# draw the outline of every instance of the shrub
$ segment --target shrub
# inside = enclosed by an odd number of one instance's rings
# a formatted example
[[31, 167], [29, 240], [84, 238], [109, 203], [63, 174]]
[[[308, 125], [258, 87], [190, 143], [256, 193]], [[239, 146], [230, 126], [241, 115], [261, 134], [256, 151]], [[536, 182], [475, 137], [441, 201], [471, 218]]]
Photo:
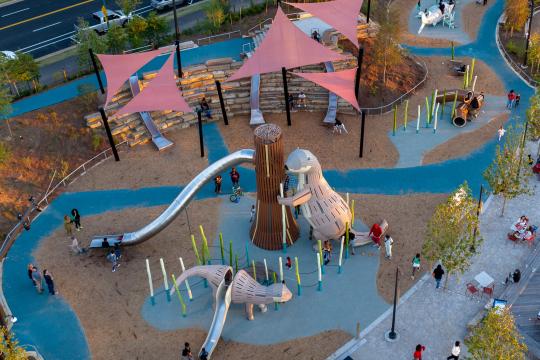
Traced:
[[514, 41], [510, 41], [506, 44], [506, 48], [509, 53], [515, 55], [519, 57], [523, 57], [525, 52], [524, 45], [518, 44], [517, 45]]
[[96, 131], [92, 132], [91, 143], [92, 141], [92, 147], [94, 151], [95, 151], [99, 150], [103, 143], [103, 139], [101, 135], [97, 132]]
[[0, 142], [0, 164], [4, 164], [8, 162], [10, 159], [12, 154], [10, 149], [6, 143], [2, 142]]

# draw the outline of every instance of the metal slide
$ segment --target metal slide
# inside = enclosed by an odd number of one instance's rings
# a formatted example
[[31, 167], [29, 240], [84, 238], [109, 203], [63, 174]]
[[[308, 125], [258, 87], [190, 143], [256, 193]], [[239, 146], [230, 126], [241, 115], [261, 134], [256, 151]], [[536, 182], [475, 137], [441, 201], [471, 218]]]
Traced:
[[[151, 134], [153, 143], [155, 144], [159, 151], [163, 150], [173, 145], [174, 143], [164, 137], [163, 136], [155, 124], [149, 112], [140, 112], [139, 114], [143, 120], [145, 125], [150, 133]], [[140, 92], [140, 88], [137, 75], [129, 77], [129, 82], [131, 91], [134, 98]]]
[[[333, 125], [335, 124], [336, 117], [337, 111], [337, 105], [338, 99], [336, 94], [332, 92], [329, 92], [329, 102], [328, 106], [327, 113], [323, 121], [323, 123]], [[324, 64], [326, 69], [326, 73], [335, 71], [332, 62], [325, 62]]]
[[251, 149], [242, 149], [226, 156], [213, 163], [197, 175], [192, 181], [188, 183], [180, 193], [173, 201], [161, 214], [150, 223], [136, 231], [119, 235], [106, 235], [96, 236], [91, 240], [90, 248], [97, 248], [102, 247], [103, 238], [107, 238], [110, 245], [118, 243], [121, 245], [134, 245], [145, 241], [156, 235], [173, 221], [189, 203], [195, 196], [198, 191], [207, 183], [213, 180], [214, 177], [229, 168], [244, 163], [254, 161], [255, 151]]
[[[251, 76], [250, 100], [250, 107], [251, 111], [250, 116], [250, 125], [257, 125], [264, 124], [265, 122], [262, 112], [260, 109], [260, 82], [261, 78], [260, 74], [256, 74]], [[251, 57], [251, 53], [248, 53], [248, 57]]]
[[215, 300], [216, 307], [213, 319], [207, 337], [202, 346], [199, 356], [200, 357], [203, 347], [208, 354], [207, 359], [210, 359], [213, 352], [220, 338], [226, 319], [229, 307], [231, 302], [232, 282], [227, 283], [225, 279], [223, 279], [216, 291]]

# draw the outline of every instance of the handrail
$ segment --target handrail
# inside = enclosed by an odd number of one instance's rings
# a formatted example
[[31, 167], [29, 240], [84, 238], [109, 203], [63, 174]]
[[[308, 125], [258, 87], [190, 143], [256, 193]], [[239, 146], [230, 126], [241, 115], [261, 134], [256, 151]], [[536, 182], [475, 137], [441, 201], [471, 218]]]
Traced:
[[[35, 211], [41, 209], [42, 205], [49, 204], [49, 200], [54, 194], [57, 189], [62, 185], [65, 187], [71, 183], [70, 179], [76, 180], [74, 179], [86, 173], [86, 171], [98, 165], [113, 155], [107, 153], [112, 152], [111, 148], [104, 149], [105, 150], [89, 159], [67, 175], [48, 191], [44, 195], [38, 202], [32, 202], [30, 207], [21, 218], [17, 224], [8, 232], [0, 247], [0, 259], [2, 259], [6, 256], [9, 249], [15, 240], [18, 233], [24, 226], [26, 224], [30, 225], [32, 221], [30, 217]], [[118, 148], [123, 145], [127, 145], [128, 141], [125, 140], [115, 146]], [[92, 166], [88, 166], [93, 162], [96, 162]]]
[[273, 18], [267, 18], [251, 28], [246, 31], [247, 34], [249, 34], [255, 30], [262, 30], [263, 26], [267, 24], [267, 23], [271, 23], [273, 22]]
[[[510, 55], [507, 52], [504, 46], [500, 40], [499, 31], [501, 20], [505, 15], [505, 13], [503, 13], [497, 22], [496, 31], [496, 38], [497, 46], [503, 56], [507, 62], [522, 78], [526, 82], [530, 85], [537, 88], [540, 84], [540, 82], [531, 77], [528, 73], [524, 71], [522, 67], [514, 61]], [[533, 9], [533, 14], [534, 14], [540, 11], [540, 5]]]
[[208, 41], [208, 45], [209, 44], [213, 41], [212, 40], [223, 37], [227, 36], [227, 39], [231, 39], [233, 35], [233, 34], [237, 34], [240, 36], [242, 35], [240, 30], [237, 30], [229, 32], [225, 33], [222, 33], [205, 37], [197, 39], [196, 41], [199, 46], [201, 41]]

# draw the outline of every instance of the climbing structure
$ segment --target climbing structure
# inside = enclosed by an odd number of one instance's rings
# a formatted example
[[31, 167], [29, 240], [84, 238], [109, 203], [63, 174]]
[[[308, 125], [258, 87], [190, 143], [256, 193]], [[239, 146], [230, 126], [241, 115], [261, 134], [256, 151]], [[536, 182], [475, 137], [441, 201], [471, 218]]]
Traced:
[[277, 198], [280, 193], [280, 184], [285, 182], [284, 157], [284, 152], [281, 129], [276, 124], [265, 124], [256, 128], [254, 132], [256, 181], [257, 186], [256, 216], [253, 222], [250, 233], [252, 242], [257, 246], [269, 250], [278, 250], [283, 248], [283, 233], [285, 233], [287, 246], [291, 245], [299, 236], [298, 227], [289, 208], [285, 208], [285, 220], [286, 231], [283, 230], [282, 206], [277, 202]]

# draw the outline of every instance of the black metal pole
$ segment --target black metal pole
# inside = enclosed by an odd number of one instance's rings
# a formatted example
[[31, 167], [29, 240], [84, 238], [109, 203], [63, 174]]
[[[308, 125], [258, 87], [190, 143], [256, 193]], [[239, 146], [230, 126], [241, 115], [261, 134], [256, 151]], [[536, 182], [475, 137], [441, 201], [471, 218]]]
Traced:
[[203, 157], [205, 156], [204, 147], [203, 132], [202, 123], [202, 111], [200, 110], [197, 111], [198, 121], [199, 138], [200, 144], [200, 149], [201, 157]]
[[366, 21], [368, 24], [370, 20], [370, 14], [371, 0], [368, 0], [367, 10]]
[[529, 24], [525, 50], [524, 61], [523, 66], [527, 67], [528, 56], [528, 52], [530, 39], [530, 35], [532, 31], [532, 24], [534, 12], [534, 3], [532, 2], [531, 1], [530, 6], [531, 10], [530, 11]]
[[395, 319], [396, 315], [397, 299], [398, 288], [399, 274], [399, 268], [396, 268], [395, 284], [394, 295], [393, 309], [392, 318], [392, 324], [390, 334], [389, 332], [388, 336], [391, 340], [396, 339], [397, 335], [395, 331]]
[[100, 76], [98, 68], [93, 51], [90, 47], [89, 49], [89, 52], [91, 60], [98, 82], [101, 93], [104, 94], [105, 92], [102, 80]]
[[180, 50], [180, 35], [178, 21], [177, 15], [176, 4], [175, 0], [172, 1], [174, 19], [175, 33], [176, 57], [178, 69], [178, 77], [181, 78], [183, 77], [181, 61]]
[[115, 160], [116, 161], [120, 161], [120, 160], [116, 147], [108, 121], [108, 119], [103, 107], [100, 107], [99, 109], [106, 132]]
[[363, 48], [359, 48], [357, 60], [357, 69], [355, 79], [355, 91], [357, 102], [359, 99], [359, 89], [361, 73], [362, 64], [363, 62], [364, 50]]
[[225, 126], [226, 125], [228, 125], [228, 120], [223, 97], [222, 92], [220, 81], [216, 80], [215, 82], [217, 90], [221, 108], [222, 113]]
[[361, 118], [361, 125], [360, 140], [360, 144], [359, 157], [362, 158], [363, 156], [364, 139], [365, 125], [365, 117], [366, 115], [364, 111], [362, 111]]
[[286, 75], [287, 71], [285, 67], [282, 67], [282, 73], [284, 92], [285, 102], [287, 121], [287, 125], [291, 127], [291, 119], [290, 110], [289, 97], [287, 81]]

